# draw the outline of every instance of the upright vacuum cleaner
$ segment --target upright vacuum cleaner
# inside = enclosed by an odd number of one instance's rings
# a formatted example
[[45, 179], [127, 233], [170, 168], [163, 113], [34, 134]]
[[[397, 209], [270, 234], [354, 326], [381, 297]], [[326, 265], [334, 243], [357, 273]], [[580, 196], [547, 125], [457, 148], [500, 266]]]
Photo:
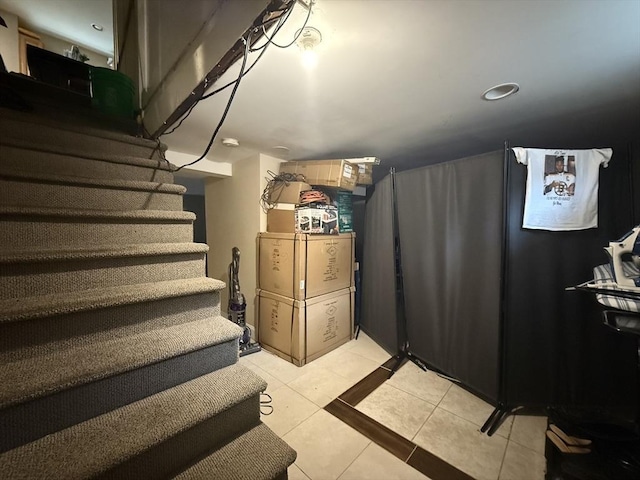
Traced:
[[246, 355], [260, 351], [262, 347], [256, 342], [251, 342], [251, 331], [246, 324], [246, 303], [244, 295], [240, 292], [239, 275], [240, 252], [237, 247], [233, 247], [232, 252], [232, 262], [230, 263], [228, 272], [229, 278], [229, 291], [228, 314], [230, 320], [240, 326], [243, 330], [243, 334], [239, 342], [240, 356]]

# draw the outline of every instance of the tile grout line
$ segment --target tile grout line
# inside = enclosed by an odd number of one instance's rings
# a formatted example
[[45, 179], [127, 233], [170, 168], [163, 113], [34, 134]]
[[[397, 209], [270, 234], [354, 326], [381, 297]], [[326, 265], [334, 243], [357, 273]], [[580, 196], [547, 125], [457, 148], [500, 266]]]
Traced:
[[[433, 454], [422, 448], [413, 441], [409, 440], [356, 409], [355, 406], [366, 397], [366, 396], [356, 402], [352, 405], [341, 397], [348, 392], [358, 392], [357, 388], [366, 384], [367, 379], [376, 377], [376, 372], [383, 370], [391, 372], [391, 370], [384, 366], [396, 357], [392, 357], [386, 362], [361, 380], [353, 386], [324, 407], [323, 409], [361, 434], [377, 445], [383, 448], [404, 463], [430, 478], [446, 480], [446, 477], [438, 477], [438, 472], [434, 472], [426, 468], [417, 459], [418, 465], [409, 463], [416, 452], [422, 452], [422, 456], [427, 455], [433, 458], [438, 463], [438, 467], [443, 467], [465, 479], [472, 479], [467, 474]], [[380, 439], [375, 438], [377, 433], [381, 433], [385, 431], [395, 441], [406, 444], [411, 445], [411, 451], [405, 460], [403, 459], [383, 445]], [[353, 412], [356, 416], [360, 415], [373, 429], [377, 431], [375, 434], [356, 427], [352, 423], [347, 421], [344, 415], [331, 406], [343, 405], [348, 411]], [[368, 396], [388, 379], [387, 377], [376, 385], [367, 395]], [[430, 467], [435, 467], [432, 463]]]
[[417, 448], [417, 444], [414, 444], [414, 448], [413, 449], [409, 455], [404, 461], [406, 463], [408, 463], [409, 460], [413, 454], [414, 454], [418, 447]]

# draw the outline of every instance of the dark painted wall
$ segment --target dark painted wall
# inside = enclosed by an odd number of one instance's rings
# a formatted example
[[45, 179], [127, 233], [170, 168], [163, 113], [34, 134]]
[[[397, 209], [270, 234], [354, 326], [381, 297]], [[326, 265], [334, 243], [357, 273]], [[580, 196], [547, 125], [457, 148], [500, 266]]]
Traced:
[[601, 308], [592, 294], [565, 290], [593, 278], [593, 267], [608, 262], [603, 247], [629, 230], [634, 225], [628, 150], [624, 144], [616, 148], [608, 168], [600, 168], [598, 228], [571, 232], [553, 232], [521, 229], [527, 168], [516, 163], [511, 154], [509, 189], [506, 312], [507, 337], [506, 346], [506, 403], [511, 406], [523, 405], [528, 406], [566, 405], [598, 408], [632, 417], [637, 402], [636, 338], [617, 333], [602, 323]]
[[199, 243], [206, 243], [206, 226], [205, 203], [205, 197], [202, 195], [184, 195], [183, 200], [183, 210], [192, 212], [196, 214], [196, 219], [194, 223], [194, 242]]

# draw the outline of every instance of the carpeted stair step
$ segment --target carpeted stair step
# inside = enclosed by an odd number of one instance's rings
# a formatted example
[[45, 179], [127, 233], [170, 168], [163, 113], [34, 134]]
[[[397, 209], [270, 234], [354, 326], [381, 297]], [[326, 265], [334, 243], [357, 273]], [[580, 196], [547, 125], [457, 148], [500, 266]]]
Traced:
[[218, 343], [221, 332], [216, 330], [225, 326], [224, 334], [231, 340], [238, 338], [241, 333], [238, 327], [223, 317], [216, 317], [158, 329], [122, 338], [111, 338], [107, 333], [101, 336], [97, 335], [87, 342], [78, 341], [71, 345], [55, 349], [48, 353], [11, 362], [0, 365], [0, 377], [3, 381], [3, 388], [0, 392], [0, 409], [5, 407], [119, 374], [159, 362], [166, 359]]
[[60, 294], [25, 298], [20, 300], [0, 301], [0, 364], [52, 353], [57, 348], [66, 348], [78, 342], [89, 343], [106, 332], [113, 338], [123, 338], [129, 335], [138, 335], [155, 329], [184, 324], [193, 321], [220, 316], [220, 290], [225, 286], [223, 282], [208, 278], [192, 279], [103, 289], [96, 291], [85, 291], [78, 295]]
[[179, 280], [122, 286], [82, 291], [79, 295], [61, 294], [41, 295], [19, 299], [0, 300], [0, 323], [21, 321], [26, 320], [100, 309], [159, 300], [165, 298], [211, 292], [225, 287], [224, 282], [206, 277], [186, 280]]
[[4, 451], [89, 419], [197, 377], [236, 363], [238, 356], [238, 339], [242, 332], [239, 327], [222, 317], [210, 317], [123, 338], [111, 338], [107, 332], [85, 339], [71, 346], [67, 345], [46, 354], [0, 365], [0, 378], [9, 383], [0, 396], [0, 451]]
[[147, 210], [127, 211], [94, 211], [78, 209], [30, 208], [16, 207], [0, 205], [0, 244], [6, 249], [44, 247], [49, 248], [60, 247], [67, 248], [91, 245], [141, 244], [146, 243], [178, 243], [193, 241], [193, 221], [196, 217], [192, 212]]
[[201, 460], [197, 463], [174, 477], [177, 480], [244, 480], [248, 479], [257, 480], [287, 479], [287, 468], [296, 460], [296, 452], [266, 426], [261, 423]]
[[207, 453], [228, 443], [228, 439], [237, 437], [259, 424], [259, 406], [260, 392], [266, 388], [266, 383], [249, 370], [239, 365], [233, 365], [190, 381], [9, 451], [0, 455], [0, 478], [63, 478], [67, 480], [93, 478], [143, 478], [147, 479], [166, 478], [192, 464]]
[[113, 154], [146, 158], [162, 159], [163, 152], [166, 151], [166, 145], [156, 141], [135, 137], [125, 134], [97, 128], [58, 122], [54, 119], [46, 118], [30, 113], [0, 108], [0, 143], [9, 144], [15, 139], [23, 139], [27, 137], [33, 144], [52, 146], [54, 153], [58, 147], [62, 151], [69, 147], [81, 148], [87, 151], [101, 151]]
[[0, 172], [21, 172], [54, 173], [60, 175], [69, 175], [90, 178], [115, 179], [162, 183], [173, 183], [173, 175], [172, 171], [175, 167], [166, 161], [141, 158], [112, 155], [105, 153], [87, 151], [81, 148], [71, 147], [65, 152], [52, 153], [46, 146], [32, 144], [27, 138], [19, 141], [15, 141], [10, 145], [0, 145]]
[[150, 244], [85, 248], [62, 250], [28, 249], [11, 252], [0, 252], [0, 299], [4, 299], [69, 292], [77, 292], [89, 289], [200, 277], [205, 276], [205, 256], [208, 249], [207, 244], [186, 243], [166, 244]]
[[37, 173], [0, 173], [0, 204], [8, 206], [39, 207], [99, 210], [182, 210], [182, 196], [187, 190], [182, 185], [122, 180], [98, 179]]

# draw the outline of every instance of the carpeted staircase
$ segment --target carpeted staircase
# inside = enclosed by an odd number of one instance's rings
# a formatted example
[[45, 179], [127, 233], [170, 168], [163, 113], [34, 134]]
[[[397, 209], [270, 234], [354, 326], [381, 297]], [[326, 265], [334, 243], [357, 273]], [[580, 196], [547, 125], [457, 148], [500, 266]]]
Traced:
[[182, 478], [187, 479], [284, 479], [296, 453], [260, 422], [260, 394], [267, 386], [261, 378], [237, 363], [240, 328], [220, 315], [220, 293], [224, 283], [205, 277], [206, 245], [192, 243], [193, 213], [181, 211], [184, 187], [173, 184], [172, 166], [162, 160], [163, 145], [106, 129], [89, 126], [91, 115], [62, 123], [56, 119], [77, 117], [51, 114], [57, 109], [48, 106], [35, 113], [0, 108], [0, 479], [72, 479], [92, 477], [126, 479]]

